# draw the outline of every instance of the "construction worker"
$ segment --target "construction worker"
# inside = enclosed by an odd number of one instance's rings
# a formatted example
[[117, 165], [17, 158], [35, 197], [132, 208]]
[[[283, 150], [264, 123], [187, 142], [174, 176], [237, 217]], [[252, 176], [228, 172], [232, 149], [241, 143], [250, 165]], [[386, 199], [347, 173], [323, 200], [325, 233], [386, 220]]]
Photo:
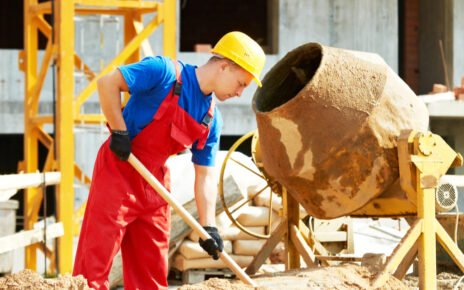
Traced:
[[[222, 37], [212, 50], [213, 56], [203, 65], [198, 67], [163, 57], [148, 57], [137, 63], [121, 66], [98, 80], [98, 90], [101, 107], [110, 127], [111, 135], [101, 147], [95, 163], [92, 181], [74, 265], [74, 275], [82, 274], [88, 281], [90, 287], [97, 289], [109, 289], [108, 277], [113, 259], [120, 247], [122, 251], [124, 282], [124, 289], [167, 289], [167, 283], [170, 213], [169, 204], [126, 162], [131, 152], [169, 189], [169, 175], [165, 162], [169, 156], [190, 148], [195, 170], [195, 181], [194, 188], [200, 223], [213, 239], [200, 240], [200, 246], [214, 258], [218, 260], [218, 251], [223, 251], [223, 242], [215, 225], [215, 207], [217, 191], [217, 181], [213, 170], [222, 124], [221, 115], [215, 104], [212, 94], [220, 101], [239, 96], [253, 79], [261, 87], [259, 79], [265, 60], [265, 55], [261, 47], [245, 33], [231, 32]], [[122, 113], [121, 111], [121, 92], [130, 92], [131, 96]]]

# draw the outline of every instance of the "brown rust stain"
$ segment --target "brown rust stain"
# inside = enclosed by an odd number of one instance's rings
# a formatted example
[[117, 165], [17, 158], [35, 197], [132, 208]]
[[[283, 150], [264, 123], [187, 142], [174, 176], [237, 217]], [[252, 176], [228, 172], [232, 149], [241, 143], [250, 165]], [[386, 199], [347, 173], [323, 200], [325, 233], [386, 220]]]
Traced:
[[[347, 214], [358, 209], [388, 189], [398, 178], [398, 165], [395, 134], [403, 126], [414, 127], [415, 121], [407, 121], [413, 118], [412, 111], [404, 111], [404, 107], [410, 108], [409, 103], [404, 101], [395, 109], [395, 102], [383, 100], [389, 96], [383, 95], [387, 78], [388, 68], [385, 64], [373, 63], [359, 59], [342, 50], [324, 47], [321, 52], [322, 60], [318, 58], [317, 46], [306, 45], [296, 49], [279, 62], [264, 78], [263, 87], [254, 96], [253, 105], [256, 115], [259, 130], [263, 161], [266, 172], [278, 182], [287, 188], [294, 198], [304, 206], [308, 213], [320, 218], [331, 218]], [[272, 126], [272, 120], [291, 120], [292, 130]], [[405, 113], [397, 120], [386, 126], [377, 124], [376, 118], [385, 123], [399, 112]], [[312, 153], [311, 164], [305, 164], [305, 157]], [[301, 84], [305, 77], [308, 81], [304, 88]], [[311, 178], [300, 174], [311, 172]], [[299, 133], [295, 134], [294, 123]], [[299, 141], [303, 145], [293, 146]], [[298, 152], [287, 152], [298, 148]], [[314, 63], [321, 66], [314, 69]], [[307, 70], [301, 65], [309, 65]], [[384, 108], [378, 108], [383, 105], [389, 105]]]

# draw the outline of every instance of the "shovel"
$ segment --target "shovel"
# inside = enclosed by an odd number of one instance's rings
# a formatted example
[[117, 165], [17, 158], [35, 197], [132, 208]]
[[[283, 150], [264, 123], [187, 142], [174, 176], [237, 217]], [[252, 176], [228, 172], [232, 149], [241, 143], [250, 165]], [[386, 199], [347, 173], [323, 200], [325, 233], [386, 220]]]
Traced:
[[[204, 240], [211, 238], [210, 236], [196, 220], [191, 216], [187, 210], [174, 199], [172, 197], [168, 191], [146, 168], [131, 152], [128, 161], [142, 176], [162, 197], [182, 218], [200, 237]], [[228, 267], [231, 270], [245, 283], [254, 287], [257, 287], [257, 285], [232, 259], [225, 251], [218, 253], [220, 258]]]

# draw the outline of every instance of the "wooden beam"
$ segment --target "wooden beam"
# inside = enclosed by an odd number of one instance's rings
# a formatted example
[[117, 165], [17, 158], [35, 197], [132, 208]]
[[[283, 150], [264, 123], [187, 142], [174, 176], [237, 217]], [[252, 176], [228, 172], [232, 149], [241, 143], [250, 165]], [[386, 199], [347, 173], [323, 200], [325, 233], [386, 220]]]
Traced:
[[283, 187], [282, 192], [283, 211], [288, 220], [288, 224], [287, 235], [285, 239], [286, 257], [286, 270], [295, 269], [300, 268], [300, 255], [296, 246], [292, 243], [290, 235], [292, 225], [299, 225], [300, 220], [299, 211], [299, 204], [287, 190]]
[[278, 243], [281, 241], [287, 232], [287, 221], [284, 217], [278, 226], [272, 233], [270, 238], [268, 239], [259, 252], [248, 266], [245, 272], [250, 275], [254, 274], [258, 271], [261, 266], [269, 256]]
[[334, 231], [332, 232], [315, 232], [314, 235], [316, 239], [320, 242], [346, 242], [347, 240], [347, 232], [343, 231]]
[[356, 257], [338, 256], [327, 256], [317, 255], [314, 257], [320, 261], [332, 261], [351, 262], [362, 262], [364, 258], [360, 257]]
[[16, 194], [18, 190], [14, 189], [9, 189], [7, 190], [0, 190], [0, 201], [5, 201], [9, 200], [12, 196]]
[[403, 279], [414, 260], [417, 256], [418, 252], [418, 245], [419, 244], [415, 243], [403, 259], [400, 265], [398, 266], [393, 275], [394, 276], [398, 279], [401, 280]]
[[295, 247], [299, 253], [303, 258], [308, 267], [317, 267], [316, 259], [314, 254], [313, 252], [303, 237], [296, 225], [292, 224], [290, 228], [290, 239]]
[[[20, 232], [12, 235], [6, 236], [0, 238], [0, 253], [4, 253], [19, 248], [31, 245], [37, 243], [42, 242], [44, 237], [44, 229], [34, 229]], [[50, 225], [48, 225], [46, 233], [47, 239], [51, 239], [62, 236], [64, 235], [64, 231], [63, 224], [60, 222]]]
[[371, 285], [374, 288], [378, 288], [384, 285], [388, 278], [388, 274], [393, 274], [401, 263], [403, 259], [414, 245], [422, 234], [423, 224], [423, 219], [417, 219], [413, 224], [399, 244], [393, 251], [388, 260], [383, 270], [377, 274]]
[[18, 174], [0, 175], [0, 191], [4, 191], [14, 189], [21, 189], [29, 187], [39, 186], [44, 183], [47, 185], [54, 185], [59, 183], [61, 179], [61, 172], [46, 172], [44, 173], [32, 173]]
[[[302, 222], [304, 221], [300, 221], [299, 226], [299, 230], [302, 235], [308, 244], [314, 251], [317, 254], [324, 256], [329, 256], [329, 253], [321, 243], [312, 237], [307, 226]], [[322, 266], [330, 266], [335, 264], [331, 261], [327, 260], [322, 260], [321, 263]]]

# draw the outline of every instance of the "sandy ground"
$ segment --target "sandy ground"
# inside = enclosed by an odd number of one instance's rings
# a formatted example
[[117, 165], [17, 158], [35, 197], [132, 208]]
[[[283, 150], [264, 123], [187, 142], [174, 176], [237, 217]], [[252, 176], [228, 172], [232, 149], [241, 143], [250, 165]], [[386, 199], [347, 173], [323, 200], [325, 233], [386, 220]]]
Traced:
[[[437, 289], [442, 290], [464, 290], [464, 276], [454, 273], [442, 272], [437, 275]], [[419, 279], [417, 276], [407, 275], [403, 280], [404, 284], [408, 286], [411, 289], [419, 289]]]
[[61, 289], [84, 290], [91, 289], [87, 286], [87, 282], [82, 276], [72, 277], [69, 275], [53, 279], [46, 279], [42, 278], [39, 274], [30, 270], [23, 270], [23, 271], [10, 275], [0, 278], [0, 290], [36, 290]]
[[[376, 273], [365, 267], [353, 264], [343, 264], [345, 265], [311, 269], [304, 269], [256, 275], [251, 278], [258, 284], [258, 290], [272, 289], [285, 290], [296, 289], [371, 289], [369, 285]], [[38, 289], [42, 290], [61, 289], [84, 290], [90, 289], [87, 285], [85, 280], [82, 276], [72, 277], [68, 275], [53, 279], [45, 279], [35, 272], [28, 270], [23, 271], [4, 277], [0, 278], [0, 290], [32, 290]], [[253, 287], [244, 284], [238, 280], [213, 278], [204, 282], [192, 285], [184, 285], [177, 288], [183, 290], [225, 290], [254, 289]], [[442, 272], [437, 275], [437, 289], [442, 290], [464, 290], [464, 277], [462, 273]], [[417, 276], [409, 275], [402, 281], [390, 276], [385, 285], [380, 289], [419, 289], [419, 280]]]
[[[255, 276], [253, 279], [258, 285], [260, 290], [269, 289], [317, 289], [369, 289], [369, 284], [375, 273], [370, 272], [368, 268], [357, 265], [347, 264], [346, 265], [311, 269], [294, 270], [285, 272]], [[214, 278], [199, 284], [191, 285], [185, 285], [180, 288], [182, 290], [205, 290], [220, 289], [224, 290], [249, 289], [253, 289], [252, 287], [245, 285], [238, 281], [231, 281]], [[394, 277], [390, 277], [382, 289], [407, 289], [407, 286]]]

